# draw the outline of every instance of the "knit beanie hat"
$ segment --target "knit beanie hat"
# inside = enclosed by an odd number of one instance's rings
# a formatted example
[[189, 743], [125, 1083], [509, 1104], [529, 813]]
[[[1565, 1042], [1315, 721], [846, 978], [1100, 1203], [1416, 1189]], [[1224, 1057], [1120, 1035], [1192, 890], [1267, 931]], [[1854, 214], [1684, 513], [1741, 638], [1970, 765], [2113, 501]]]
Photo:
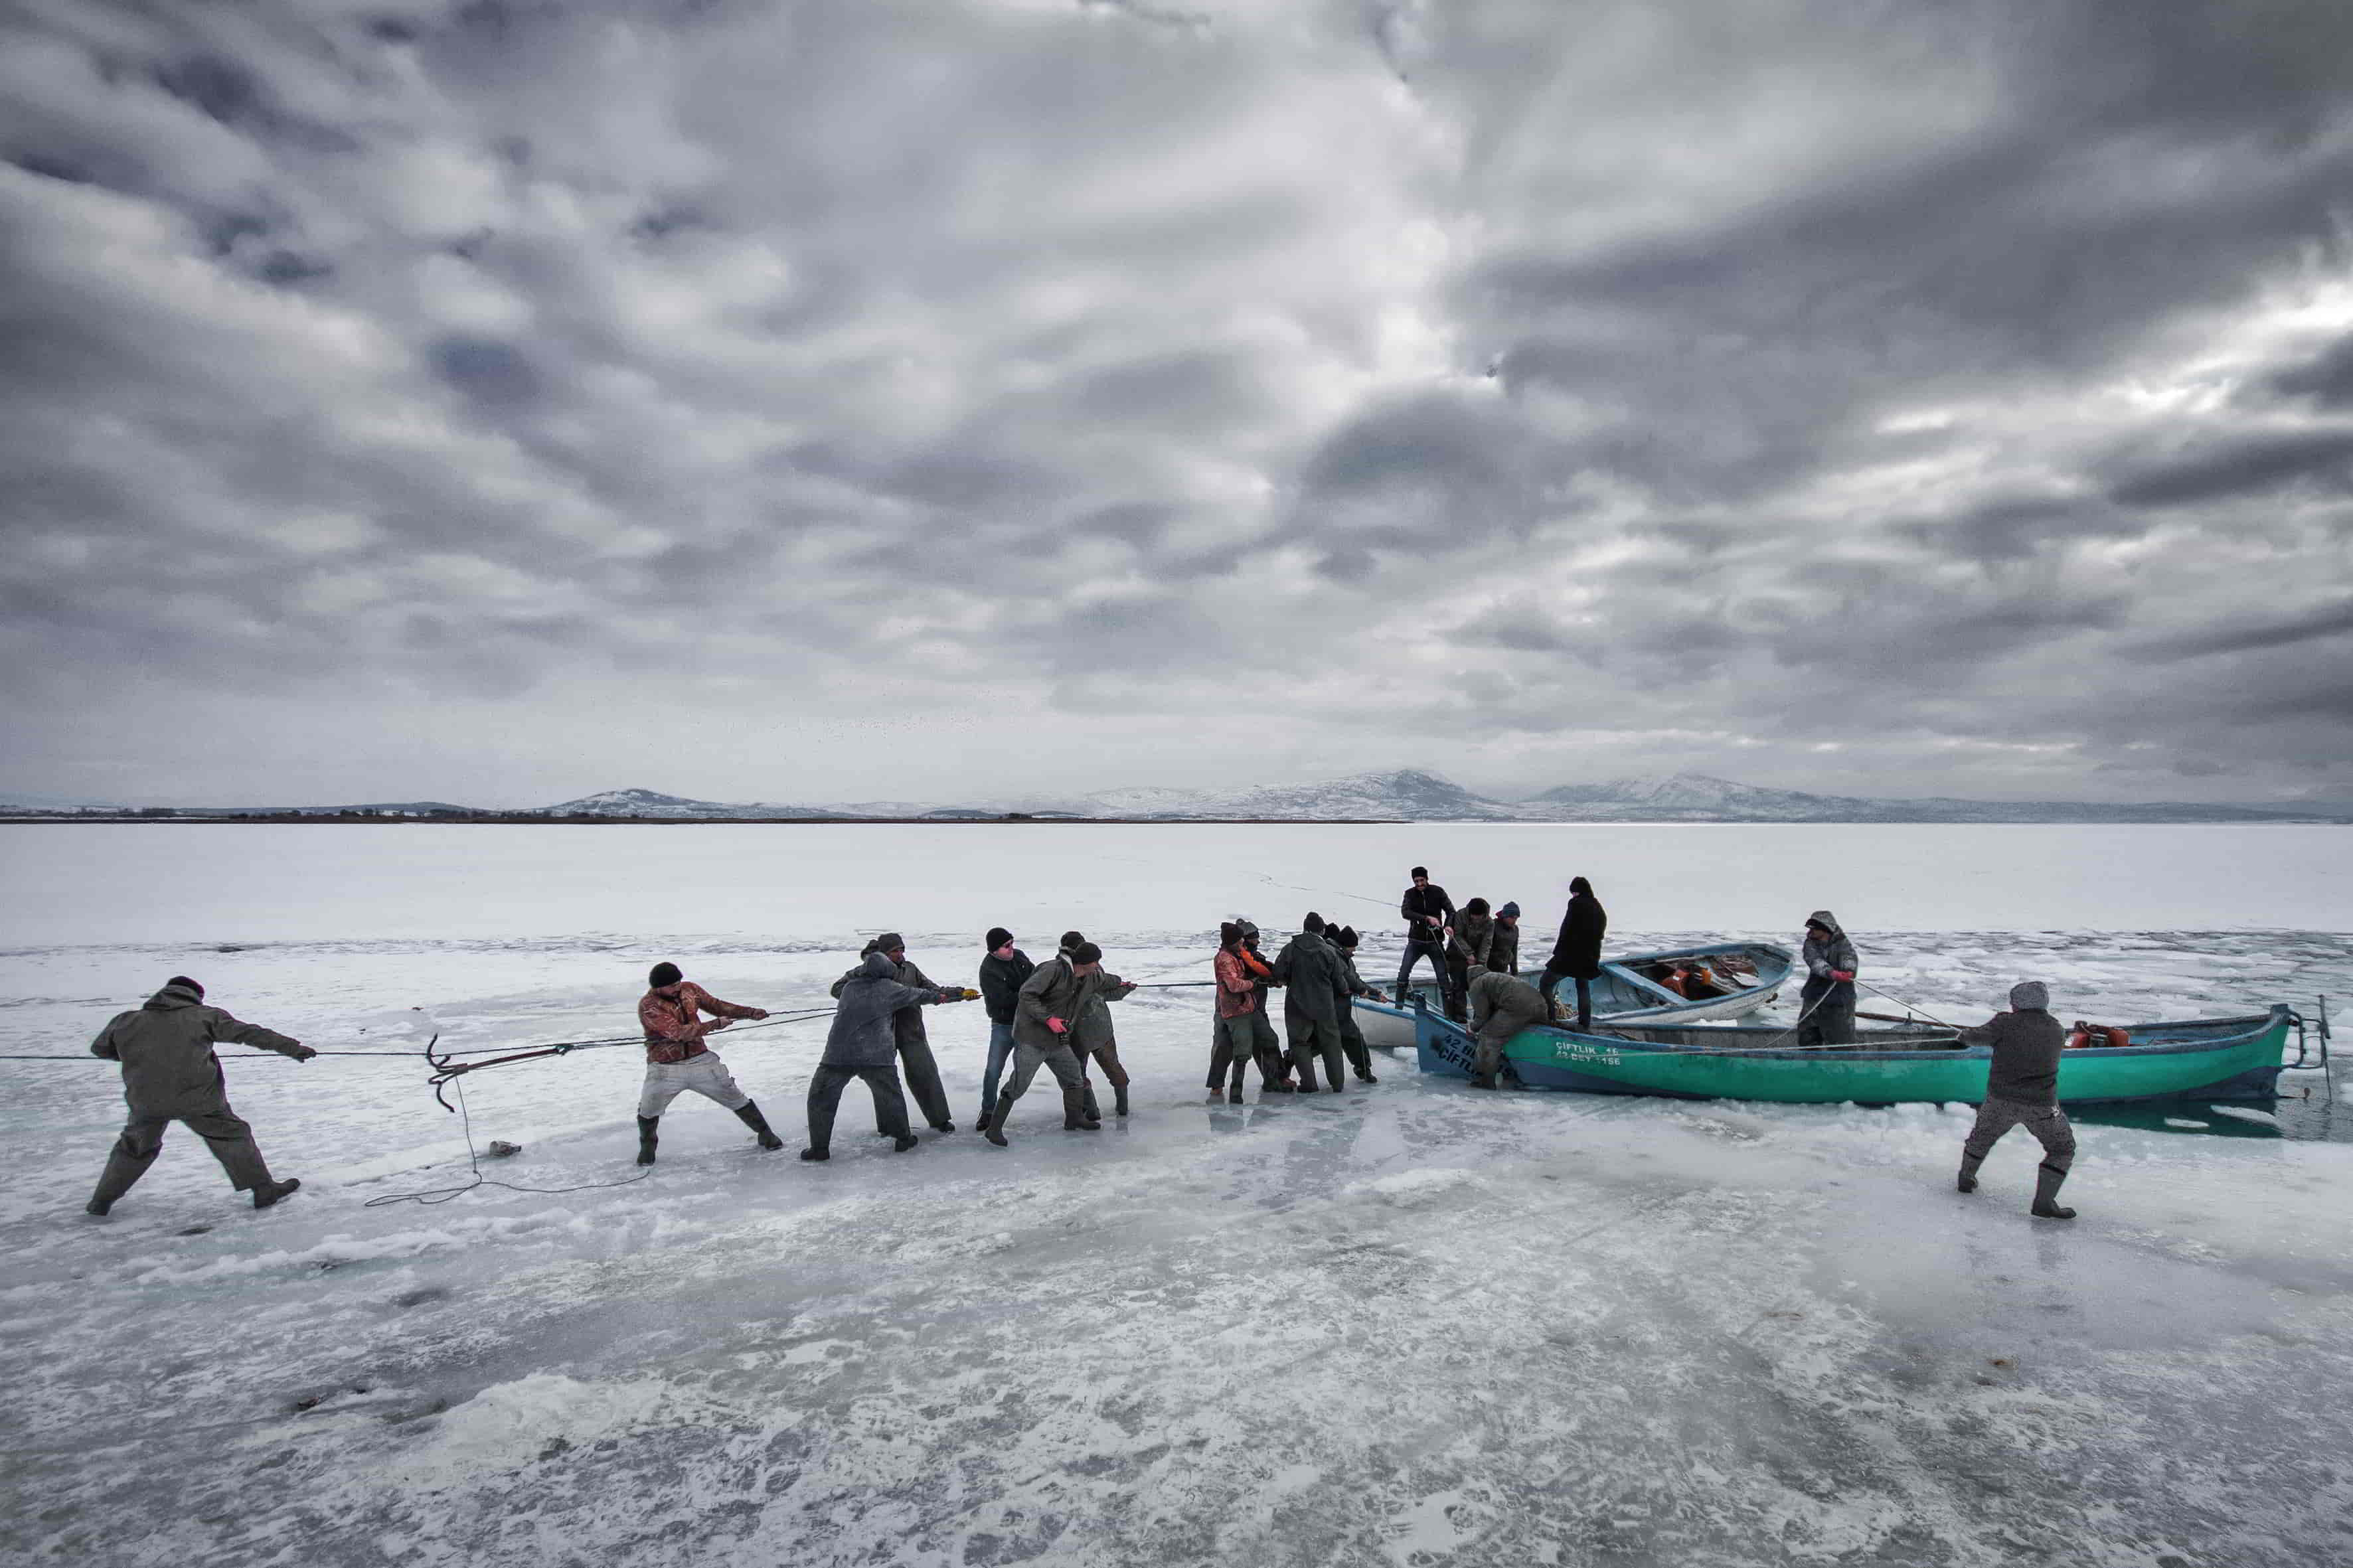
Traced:
[[1488, 901], [1482, 897], [1474, 897], [1468, 900], [1463, 909], [1464, 914], [1486, 914], [1489, 910]]
[[1064, 931], [1060, 939], [1059, 946], [1063, 949], [1071, 949], [1084, 943], [1086, 940], [1082, 932], [1075, 930]]
[[1309, 911], [1304, 917], [1302, 923], [1303, 931], [1311, 933], [1321, 933], [1324, 929], [1324, 921], [1318, 912]]
[[184, 987], [192, 991], [201, 999], [206, 990], [200, 983], [184, 975], [175, 975], [166, 980], [165, 988], [175, 986]]
[[1417, 866], [1412, 868], [1409, 875], [1411, 879], [1423, 879], [1428, 877], [1429, 873], [1426, 867]]
[[876, 935], [869, 950], [887, 953], [903, 951], [905, 944], [903, 938], [897, 932], [886, 932]]
[[1342, 949], [1354, 949], [1358, 945], [1359, 937], [1353, 928], [1345, 926], [1338, 929], [1334, 934], [1334, 939]]
[[1089, 964], [1101, 963], [1103, 956], [1102, 951], [1095, 943], [1082, 941], [1071, 952], [1071, 956], [1075, 963]]
[[1515, 901], [1508, 901], [1496, 911], [1497, 919], [1518, 918], [1521, 912], [1520, 908]]
[[658, 989], [676, 984], [682, 978], [682, 973], [675, 963], [666, 961], [653, 966], [649, 974], [649, 984], [650, 987]]
[[992, 927], [986, 935], [984, 942], [985, 949], [992, 952], [1013, 942], [1013, 934], [1004, 927]]
[[1241, 927], [1231, 921], [1221, 922], [1219, 930], [1219, 939], [1221, 945], [1230, 946], [1239, 942], [1242, 936]]
[[2013, 1011], [2046, 1010], [2049, 1003], [2048, 988], [2041, 982], [2026, 981], [2013, 986], [2010, 994], [2010, 999]]

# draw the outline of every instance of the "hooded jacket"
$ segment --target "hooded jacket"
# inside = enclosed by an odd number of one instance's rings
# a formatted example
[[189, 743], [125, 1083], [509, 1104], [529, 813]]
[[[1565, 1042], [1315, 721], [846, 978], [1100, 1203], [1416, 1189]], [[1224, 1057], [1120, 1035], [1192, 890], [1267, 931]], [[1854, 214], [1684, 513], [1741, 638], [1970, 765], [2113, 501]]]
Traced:
[[1607, 912], [1589, 889], [1571, 893], [1547, 968], [1567, 977], [1591, 980], [1600, 975], [1600, 952], [1607, 928]]
[[[910, 1003], [893, 1016], [893, 1039], [897, 1046], [927, 1045], [927, 1031], [920, 1009], [921, 1004]], [[936, 991], [940, 990], [919, 967], [910, 961], [892, 964], [892, 975], [903, 986], [919, 991]], [[829, 990], [837, 999], [842, 996], [849, 983], [863, 973], [864, 966], [862, 958], [860, 965], [845, 973]], [[892, 962], [886, 953], [874, 950], [865, 956], [881, 955], [887, 964]]]
[[1471, 1027], [1474, 1033], [1511, 1035], [1546, 1021], [1548, 1010], [1538, 988], [1513, 974], [1492, 969], [1472, 981], [1466, 989]]
[[[715, 1020], [750, 1018], [756, 1010], [717, 999], [691, 981], [683, 980], [649, 991], [638, 1002], [638, 1016], [645, 1033], [649, 1064], [674, 1064], [708, 1052], [703, 1037], [718, 1026]], [[706, 1021], [698, 1015], [712, 1014], [713, 1021]]]
[[[1102, 974], [1079, 977], [1073, 962], [1065, 954], [1060, 954], [1038, 967], [1018, 994], [1014, 1027], [1017, 1045], [1045, 1050], [1058, 1047], [1075, 1047], [1079, 1022], [1091, 1004], [1094, 988]], [[1067, 1032], [1059, 1036], [1047, 1026], [1049, 1017], [1061, 1018]]]
[[1810, 924], [1818, 923], [1828, 928], [1831, 934], [1827, 940], [1810, 930], [1801, 948], [1801, 955], [1810, 981], [1831, 984], [1831, 971], [1844, 971], [1851, 974], [1858, 971], [1857, 954], [1854, 948], [1830, 910], [1819, 909], [1809, 917]]
[[1493, 914], [1466, 911], [1457, 913], [1451, 940], [1453, 953], [1461, 956], [1469, 966], [1491, 967], [1491, 950], [1496, 928]]
[[1115, 1028], [1107, 1004], [1127, 997], [1136, 987], [1136, 983], [1129, 983], [1107, 970], [1100, 970], [1094, 978], [1092, 992], [1074, 1028], [1075, 1047], [1083, 1053], [1116, 1047]]
[[231, 1042], [291, 1056], [299, 1050], [298, 1041], [263, 1027], [241, 1022], [222, 1009], [204, 1005], [196, 993], [181, 985], [165, 985], [138, 1008], [117, 1015], [91, 1041], [91, 1055], [121, 1063], [127, 1102], [134, 1116], [176, 1117], [226, 1109], [224, 1075], [211, 1047], [217, 1042]]
[[2044, 1107], [2057, 1104], [2056, 1079], [2065, 1043], [2065, 1029], [2048, 1010], [2048, 992], [2041, 983], [2024, 982], [2011, 988], [2011, 1011], [1994, 1015], [1988, 1024], [1959, 1031], [1963, 1045], [1991, 1047], [1987, 1099]]
[[1336, 1025], [1341, 1017], [1347, 984], [1337, 950], [1319, 933], [1302, 931], [1291, 939], [1273, 963], [1273, 980], [1286, 987], [1285, 1012], [1316, 1022]]
[[853, 1068], [889, 1067], [895, 1065], [897, 1043], [891, 1020], [902, 1010], [943, 1001], [944, 994], [934, 988], [906, 985], [896, 979], [897, 970], [886, 955], [878, 952], [867, 953], [860, 965], [836, 985], [839, 1003], [829, 1029], [822, 1060], [824, 1065]]

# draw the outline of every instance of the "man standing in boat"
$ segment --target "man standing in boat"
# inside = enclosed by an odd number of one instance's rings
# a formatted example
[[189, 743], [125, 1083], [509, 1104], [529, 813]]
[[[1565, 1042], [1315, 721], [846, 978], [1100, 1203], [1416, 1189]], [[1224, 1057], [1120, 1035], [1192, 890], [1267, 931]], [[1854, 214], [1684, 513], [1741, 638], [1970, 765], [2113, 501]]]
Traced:
[[1959, 1031], [1964, 1046], [1990, 1047], [1992, 1054], [1986, 1097], [1965, 1142], [1957, 1186], [1962, 1194], [1976, 1192], [1978, 1168], [1996, 1142], [2013, 1126], [2025, 1126], [2044, 1150], [2031, 1212], [2037, 1218], [2073, 1219], [2076, 1210], [2056, 1205], [2056, 1195], [2071, 1169], [2076, 1145], [2071, 1123], [2057, 1103], [2056, 1080], [2065, 1039], [2063, 1029], [2048, 1010], [2048, 993], [2043, 984], [2029, 981], [2014, 986], [2010, 994], [2011, 1011], [1996, 1014], [1986, 1025]]
[[1514, 974], [1518, 973], [1519, 921], [1521, 910], [1515, 901], [1507, 901], [1496, 910], [1486, 966], [1492, 970]]
[[1809, 916], [1801, 954], [1808, 974], [1800, 994], [1801, 1013], [1795, 1041], [1799, 1046], [1833, 1046], [1854, 1044], [1855, 976], [1859, 963], [1855, 949], [1830, 910], [1820, 910]]
[[1600, 952], [1607, 927], [1607, 915], [1586, 878], [1578, 876], [1571, 879], [1570, 893], [1553, 952], [1539, 982], [1540, 994], [1549, 1010], [1556, 986], [1564, 978], [1576, 981], [1577, 1028], [1581, 1031], [1591, 1028], [1591, 982], [1600, 974]]
[[1397, 983], [1397, 1000], [1399, 1006], [1411, 1007], [1410, 977], [1417, 960], [1426, 956], [1430, 961], [1444, 998], [1453, 999], [1445, 944], [1456, 910], [1444, 889], [1432, 883], [1426, 867], [1416, 866], [1410, 871], [1411, 885], [1402, 897], [1399, 911], [1407, 925], [1404, 951]]

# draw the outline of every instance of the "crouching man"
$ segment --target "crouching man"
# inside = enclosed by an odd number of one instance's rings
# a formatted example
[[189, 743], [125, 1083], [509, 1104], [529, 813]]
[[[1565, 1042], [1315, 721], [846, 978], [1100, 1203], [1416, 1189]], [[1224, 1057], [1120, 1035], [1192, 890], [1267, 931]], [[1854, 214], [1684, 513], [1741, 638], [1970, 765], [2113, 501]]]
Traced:
[[896, 978], [900, 968], [886, 952], [869, 948], [859, 965], [838, 986], [839, 999], [821, 1061], [811, 1079], [807, 1095], [808, 1144], [799, 1158], [818, 1163], [828, 1159], [830, 1136], [841, 1091], [853, 1077], [865, 1081], [873, 1096], [880, 1130], [893, 1139], [897, 1152], [915, 1148], [897, 1064], [898, 1044], [892, 1018], [902, 1008], [964, 1000], [964, 991], [904, 984]]
[[222, 1068], [212, 1048], [216, 1042], [235, 1042], [305, 1061], [318, 1053], [297, 1041], [203, 1004], [204, 987], [186, 976], [174, 976], [139, 1009], [120, 1014], [91, 1041], [92, 1055], [120, 1063], [130, 1113], [85, 1212], [102, 1216], [139, 1180], [156, 1158], [169, 1123], [179, 1121], [203, 1138], [237, 1190], [250, 1192], [255, 1209], [268, 1208], [300, 1188], [299, 1179], [273, 1180], [246, 1123], [228, 1104]]
[[1977, 1172], [1995, 1143], [2013, 1126], [2025, 1126], [2043, 1149], [2031, 1214], [2038, 1218], [2073, 1219], [2076, 1210], [2057, 1205], [2055, 1198], [2072, 1166], [2076, 1146], [2071, 1122], [2057, 1103], [2056, 1080], [2065, 1037], [2062, 1026], [2048, 1011], [2048, 992], [2042, 983], [2025, 981], [2011, 988], [2010, 1012], [1996, 1014], [1986, 1025], [1959, 1031], [1964, 1046], [1989, 1046], [1992, 1053], [1986, 1097], [1965, 1142], [1957, 1182], [1958, 1191], [1972, 1194], [1978, 1187]]
[[649, 991], [638, 1002], [638, 1018], [645, 1031], [648, 1066], [637, 1113], [639, 1142], [637, 1164], [656, 1163], [659, 1120], [677, 1095], [691, 1090], [732, 1110], [757, 1138], [759, 1148], [771, 1152], [783, 1147], [754, 1100], [735, 1084], [721, 1058], [703, 1042], [706, 1036], [738, 1019], [766, 1019], [766, 1011], [719, 1000], [689, 980], [673, 963], [656, 964], [649, 973]]
[[1077, 1025], [1093, 1001], [1102, 979], [1102, 952], [1096, 944], [1082, 941], [1039, 967], [1018, 993], [1015, 1024], [1016, 1056], [1013, 1074], [999, 1096], [997, 1115], [985, 1135], [992, 1145], [1008, 1146], [1005, 1131], [1016, 1102], [1026, 1092], [1041, 1066], [1051, 1072], [1061, 1090], [1065, 1130], [1099, 1131], [1100, 1121], [1087, 1113], [1086, 1091], [1073, 1047]]
[[1490, 969], [1470, 983], [1468, 992], [1470, 1026], [1477, 1037], [1473, 1068], [1473, 1086], [1486, 1090], [1498, 1089], [1497, 1075], [1504, 1063], [1505, 1047], [1514, 1035], [1549, 1020], [1549, 1005], [1538, 988], [1514, 975]]

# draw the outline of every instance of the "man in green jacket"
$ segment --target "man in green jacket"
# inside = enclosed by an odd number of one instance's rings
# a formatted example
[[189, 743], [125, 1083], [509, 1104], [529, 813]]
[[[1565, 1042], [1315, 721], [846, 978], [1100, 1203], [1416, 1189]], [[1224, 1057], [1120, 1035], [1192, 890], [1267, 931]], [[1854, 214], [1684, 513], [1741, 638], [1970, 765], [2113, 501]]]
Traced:
[[1026, 1091], [1041, 1066], [1051, 1071], [1061, 1089], [1066, 1130], [1100, 1131], [1100, 1121], [1087, 1113], [1084, 1087], [1072, 1046], [1076, 1024], [1090, 1004], [1101, 973], [1102, 952], [1093, 943], [1084, 942], [1039, 966], [1018, 994], [1015, 1022], [1016, 1059], [1013, 1073], [999, 1093], [997, 1116], [984, 1135], [990, 1143], [1002, 1147], [1008, 1143], [1005, 1134], [1015, 1103]]
[[[1091, 1063], [1101, 1066], [1114, 1094], [1115, 1116], [1129, 1115], [1129, 1077], [1118, 1056], [1115, 1027], [1107, 1004], [1129, 996], [1137, 986], [1105, 970], [1099, 973], [1085, 1008], [1075, 1022], [1070, 1037], [1082, 1077], [1087, 1119], [1097, 1120], [1100, 1114], [1088, 1070]], [[1082, 931], [1066, 932], [1061, 946], [1066, 953], [1087, 942]]]
[[1473, 1067], [1473, 1087], [1484, 1089], [1498, 1089], [1497, 1075], [1504, 1061], [1504, 1048], [1514, 1036], [1549, 1019], [1549, 1004], [1538, 989], [1517, 976], [1490, 969], [1470, 984], [1467, 994], [1470, 1025], [1476, 1041]]
[[291, 1037], [237, 1019], [223, 1009], [204, 1005], [201, 984], [175, 974], [139, 1009], [120, 1014], [100, 1031], [90, 1047], [94, 1056], [121, 1063], [130, 1115], [85, 1211], [101, 1217], [142, 1175], [156, 1157], [170, 1122], [181, 1121], [205, 1140], [237, 1190], [251, 1192], [254, 1208], [268, 1208], [300, 1188], [299, 1179], [273, 1180], [245, 1121], [236, 1115], [227, 1100], [221, 1068], [212, 1047], [217, 1042], [239, 1043], [305, 1062], [318, 1053]]
[[1354, 1018], [1354, 1000], [1360, 996], [1378, 998], [1380, 994], [1363, 981], [1354, 958], [1361, 939], [1352, 927], [1327, 926], [1325, 933], [1340, 957], [1344, 991], [1339, 1005], [1339, 1028], [1344, 1051], [1354, 1074], [1361, 1081], [1371, 1085], [1379, 1081], [1371, 1069], [1368, 1044]]

